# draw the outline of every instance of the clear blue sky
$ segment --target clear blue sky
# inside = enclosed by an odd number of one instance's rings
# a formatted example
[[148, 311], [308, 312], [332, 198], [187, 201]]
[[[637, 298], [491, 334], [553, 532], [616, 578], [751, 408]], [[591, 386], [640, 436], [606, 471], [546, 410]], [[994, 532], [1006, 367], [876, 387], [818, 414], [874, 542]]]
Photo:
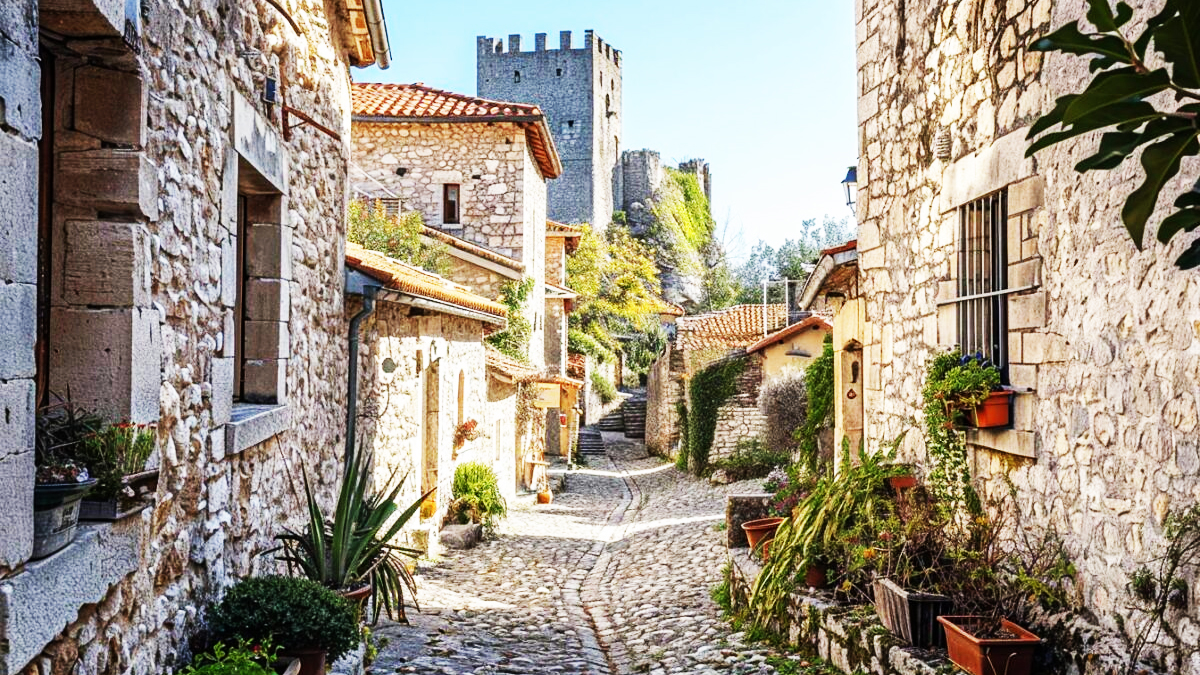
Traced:
[[853, 4], [848, 0], [691, 0], [560, 0], [556, 2], [476, 0], [430, 3], [383, 0], [394, 58], [389, 70], [354, 70], [356, 81], [414, 82], [475, 95], [475, 38], [479, 35], [501, 37], [520, 32], [524, 49], [532, 49], [534, 32], [548, 32], [548, 46], [556, 46], [558, 30], [572, 30], [578, 47], [587, 28], [623, 52], [624, 118], [623, 148], [655, 148], [671, 163], [698, 156], [709, 161], [713, 172], [714, 214], [720, 226], [728, 225], [731, 254], [741, 257], [758, 238], [775, 244], [796, 234], [796, 226], [802, 219], [850, 216], [839, 181], [857, 158]]

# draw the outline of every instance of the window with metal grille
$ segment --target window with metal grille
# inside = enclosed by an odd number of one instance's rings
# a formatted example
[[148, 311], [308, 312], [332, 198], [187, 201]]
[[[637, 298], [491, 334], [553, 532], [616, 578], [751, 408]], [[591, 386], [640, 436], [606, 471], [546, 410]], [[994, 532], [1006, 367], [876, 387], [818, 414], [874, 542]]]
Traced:
[[460, 224], [460, 219], [459, 205], [460, 201], [460, 186], [457, 184], [445, 184], [443, 195], [443, 224]]
[[1010, 293], [1007, 282], [1007, 190], [1002, 190], [959, 207], [958, 273], [957, 290], [957, 334], [959, 346], [964, 353], [981, 353], [1000, 369], [1003, 381], [1008, 382], [1007, 325], [1007, 297]]

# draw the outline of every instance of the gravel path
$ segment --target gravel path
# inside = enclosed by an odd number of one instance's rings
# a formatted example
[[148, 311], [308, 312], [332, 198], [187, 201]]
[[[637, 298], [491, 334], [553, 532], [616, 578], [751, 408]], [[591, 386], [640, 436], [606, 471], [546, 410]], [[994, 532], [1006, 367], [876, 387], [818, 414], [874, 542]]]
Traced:
[[692, 673], [699, 675], [775, 672], [765, 663], [766, 649], [742, 644], [740, 634], [732, 634], [709, 596], [725, 561], [723, 534], [714, 527], [723, 520], [725, 494], [758, 490], [758, 480], [715, 487], [679, 472], [660, 458], [648, 456], [642, 444], [605, 432], [607, 458], [591, 458], [591, 467], [568, 474], [566, 488], [550, 505], [514, 504], [497, 537], [472, 550], [452, 552], [438, 564], [419, 568], [418, 580], [422, 612], [409, 612], [410, 625], [381, 625], [377, 634], [390, 640], [369, 672], [489, 675], [495, 673], [559, 673], [601, 675]]

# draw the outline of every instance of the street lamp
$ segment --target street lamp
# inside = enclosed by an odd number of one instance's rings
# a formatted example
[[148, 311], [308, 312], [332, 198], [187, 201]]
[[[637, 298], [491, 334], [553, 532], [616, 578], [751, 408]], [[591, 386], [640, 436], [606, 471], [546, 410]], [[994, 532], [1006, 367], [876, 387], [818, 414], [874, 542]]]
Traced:
[[842, 183], [845, 191], [846, 199], [846, 205], [851, 209], [852, 213], [855, 211], [855, 202], [857, 190], [857, 166], [850, 166]]

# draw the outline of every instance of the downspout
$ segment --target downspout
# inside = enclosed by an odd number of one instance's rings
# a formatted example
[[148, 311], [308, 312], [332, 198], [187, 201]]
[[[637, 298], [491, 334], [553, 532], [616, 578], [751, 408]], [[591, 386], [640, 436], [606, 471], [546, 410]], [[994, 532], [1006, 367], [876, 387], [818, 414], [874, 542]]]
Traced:
[[362, 322], [375, 311], [376, 296], [380, 290], [380, 286], [366, 286], [363, 290], [363, 305], [361, 310], [350, 319], [348, 340], [349, 362], [347, 388], [348, 399], [347, 406], [345, 467], [347, 471], [351, 465], [355, 451], [357, 407], [358, 360], [361, 326]]
[[375, 58], [375, 64], [381, 69], [387, 69], [390, 65], [390, 46], [387, 34], [386, 23], [380, 0], [363, 0], [363, 6], [367, 28]]

